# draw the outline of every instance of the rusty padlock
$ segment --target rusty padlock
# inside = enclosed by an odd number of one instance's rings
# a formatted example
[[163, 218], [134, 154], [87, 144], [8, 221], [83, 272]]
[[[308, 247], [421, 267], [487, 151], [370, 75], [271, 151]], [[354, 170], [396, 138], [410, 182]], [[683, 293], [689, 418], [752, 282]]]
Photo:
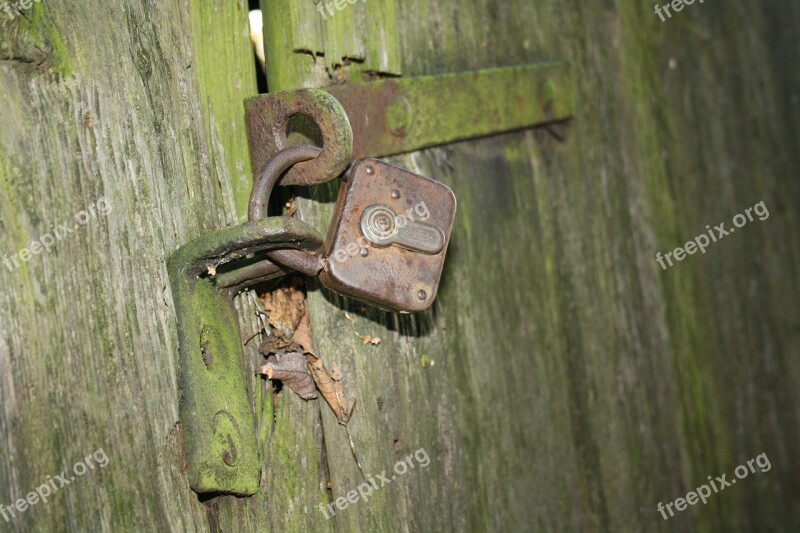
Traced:
[[324, 269], [319, 276], [323, 285], [337, 292], [372, 304], [380, 308], [403, 312], [415, 312], [427, 309], [432, 305], [437, 293], [456, 210], [456, 197], [446, 185], [375, 159], [364, 159], [353, 164], [345, 176], [327, 238], [324, 256]]

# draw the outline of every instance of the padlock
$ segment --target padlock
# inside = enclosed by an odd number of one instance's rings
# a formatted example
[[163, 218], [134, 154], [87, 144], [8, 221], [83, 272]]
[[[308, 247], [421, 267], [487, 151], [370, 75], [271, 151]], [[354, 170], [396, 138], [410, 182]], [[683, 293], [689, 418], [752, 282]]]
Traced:
[[407, 312], [423, 311], [431, 306], [437, 293], [456, 210], [456, 197], [446, 185], [375, 159], [366, 159], [355, 163], [344, 177], [325, 247], [324, 270], [319, 274], [322, 285], [334, 291], [388, 310]]

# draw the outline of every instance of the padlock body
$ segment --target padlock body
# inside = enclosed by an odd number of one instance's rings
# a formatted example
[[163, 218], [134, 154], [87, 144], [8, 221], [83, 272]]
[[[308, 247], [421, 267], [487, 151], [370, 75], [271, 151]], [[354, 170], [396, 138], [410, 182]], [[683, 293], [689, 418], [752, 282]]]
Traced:
[[403, 312], [423, 311], [431, 306], [437, 293], [456, 210], [456, 198], [452, 191], [443, 184], [375, 159], [366, 159], [355, 163], [347, 173], [338, 197], [335, 213], [326, 242], [326, 267], [320, 275], [323, 285], [337, 292], [372, 304], [379, 308]]

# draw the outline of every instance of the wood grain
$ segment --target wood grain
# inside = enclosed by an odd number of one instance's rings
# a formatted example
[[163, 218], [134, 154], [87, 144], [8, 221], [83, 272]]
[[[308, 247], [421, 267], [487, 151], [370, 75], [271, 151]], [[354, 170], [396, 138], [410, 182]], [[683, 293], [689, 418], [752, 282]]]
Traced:
[[[471, 142], [392, 159], [400, 165], [447, 183], [457, 193], [459, 208], [442, 289], [432, 313], [409, 318], [368, 310], [354, 324], [359, 332], [383, 338], [380, 346], [363, 346], [344, 317], [345, 310], [358, 315], [359, 305], [318, 289], [309, 296], [313, 328], [321, 356], [338, 361], [359, 401], [350, 424], [366, 473], [379, 473], [419, 447], [431, 454], [431, 467], [402, 477], [367, 503], [360, 502], [335, 515], [338, 530], [516, 530], [779, 529], [797, 519], [797, 467], [788, 452], [797, 440], [798, 314], [791, 302], [797, 295], [797, 186], [790, 146], [796, 135], [796, 74], [786, 75], [798, 10], [783, 3], [726, 9], [699, 5], [662, 24], [650, 10], [633, 3], [493, 2], [450, 3], [419, 1], [393, 3], [400, 40], [403, 77], [540, 61], [569, 60], [575, 67], [579, 105], [570, 125]], [[664, 523], [655, 504], [670, 501], [764, 451], [774, 468]], [[763, 199], [772, 215], [665, 272], [656, 264], [655, 253], [669, 251]], [[343, 432], [323, 409], [334, 500], [361, 482]], [[336, 83], [298, 55], [267, 64], [273, 90]], [[325, 229], [336, 188], [324, 186], [313, 192], [315, 203], [300, 208], [308, 220]], [[313, 20], [312, 4], [292, 3], [290, 20]], [[296, 49], [322, 37], [306, 28], [292, 37]], [[326, 62], [338, 27], [321, 25]], [[339, 75], [344, 80], [367, 79], [358, 66]], [[280, 55], [282, 34], [274, 32], [272, 47]], [[375, 43], [368, 25], [361, 39]]]
[[[346, 392], [359, 399], [349, 425], [363, 470], [373, 477], [422, 448], [432, 460], [327, 520], [317, 506], [344, 496], [363, 482], [345, 431], [322, 402], [304, 402], [285, 390], [275, 396], [253, 372], [250, 379], [264, 446], [264, 485], [256, 498], [198, 498], [187, 485], [178, 408], [177, 327], [165, 269], [165, 256], [197, 235], [240, 222], [251, 182], [241, 101], [256, 92], [245, 5], [236, 2], [44, 1], [13, 21], [0, 12], [0, 451], [0, 505], [8, 505], [101, 447], [111, 463], [78, 479], [2, 527], [19, 531], [279, 531], [784, 530], [800, 522], [800, 471], [794, 456], [798, 435], [800, 376], [798, 186], [798, 34], [800, 7], [786, 0], [732, 5], [697, 4], [662, 24], [647, 4], [631, 2], [369, 0], [349, 6], [325, 22], [311, 0], [265, 4], [268, 77], [271, 90], [547, 61], [569, 60], [577, 81], [577, 112], [570, 124], [453, 145], [390, 160], [450, 185], [458, 195], [459, 209], [442, 286], [433, 311], [407, 318], [383, 313], [312, 287], [309, 299], [316, 350], [326, 363], [342, 367]], [[672, 500], [763, 452], [773, 465], [665, 523], [655, 506]], [[663, 272], [654, 256], [672, 249], [762, 200], [771, 214]], [[12, 270], [1, 262], [104, 198], [112, 208]], [[328, 226], [336, 184], [305, 191], [301, 215], [322, 230]], [[238, 300], [245, 338], [258, 328], [252, 293]], [[355, 332], [383, 339], [378, 345], [364, 345]], [[249, 345], [252, 369], [263, 363]]]

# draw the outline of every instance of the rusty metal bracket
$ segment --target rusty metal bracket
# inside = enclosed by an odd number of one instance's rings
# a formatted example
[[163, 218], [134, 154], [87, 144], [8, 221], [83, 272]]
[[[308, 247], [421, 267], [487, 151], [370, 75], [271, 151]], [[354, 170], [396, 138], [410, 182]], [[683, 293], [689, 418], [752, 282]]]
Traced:
[[[300, 164], [285, 177], [283, 184], [308, 184], [321, 175], [335, 177], [334, 172], [348, 155], [354, 160], [411, 152], [425, 148], [566, 120], [573, 115], [574, 87], [569, 65], [565, 63], [546, 63], [419, 77], [393, 79], [328, 87], [322, 90], [307, 89], [274, 93], [250, 98], [245, 103], [252, 165], [256, 175], [276, 152], [289, 145], [286, 136], [287, 120], [273, 121], [287, 113], [305, 115], [315, 122], [321, 131], [324, 160]], [[343, 142], [327, 143], [331, 132], [344, 132]], [[352, 150], [348, 152], [346, 142], [352, 142]]]
[[[287, 217], [272, 217], [219, 231], [201, 237], [183, 246], [169, 258], [167, 264], [179, 328], [180, 358], [180, 414], [187, 456], [189, 484], [195, 492], [252, 495], [258, 491], [261, 478], [261, 460], [256, 438], [255, 417], [246, 385], [243, 347], [236, 313], [232, 301], [233, 295], [245, 286], [242, 280], [252, 283], [283, 275], [286, 271], [264, 259], [264, 253], [289, 248], [317, 253], [323, 246], [322, 237], [301, 222]], [[242, 262], [247, 275], [239, 272]]]
[[[320, 139], [314, 139], [323, 148], [323, 152], [313, 160], [297, 164], [286, 173], [282, 180], [283, 185], [310, 185], [332, 180], [344, 171], [352, 160], [353, 133], [344, 110], [336, 99], [324, 91], [312, 89], [303, 89], [295, 91], [285, 91], [245, 100], [252, 167], [257, 178], [275, 154], [291, 146], [289, 136], [295, 118], [306, 119], [306, 125], [316, 126]], [[305, 141], [297, 144], [309, 144]]]

